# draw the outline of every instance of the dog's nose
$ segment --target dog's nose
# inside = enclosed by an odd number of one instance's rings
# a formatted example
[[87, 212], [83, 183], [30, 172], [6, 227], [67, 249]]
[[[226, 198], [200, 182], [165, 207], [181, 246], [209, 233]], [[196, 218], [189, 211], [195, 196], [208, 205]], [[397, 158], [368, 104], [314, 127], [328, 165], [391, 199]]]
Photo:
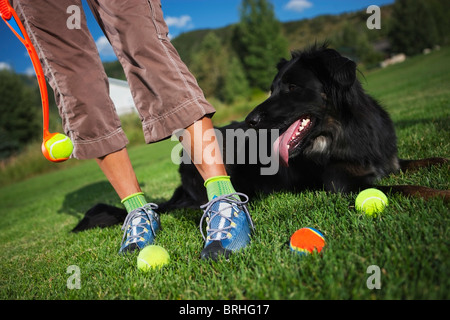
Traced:
[[257, 126], [260, 122], [262, 117], [261, 116], [259, 113], [255, 113], [251, 112], [246, 118], [245, 121], [249, 126], [253, 128]]

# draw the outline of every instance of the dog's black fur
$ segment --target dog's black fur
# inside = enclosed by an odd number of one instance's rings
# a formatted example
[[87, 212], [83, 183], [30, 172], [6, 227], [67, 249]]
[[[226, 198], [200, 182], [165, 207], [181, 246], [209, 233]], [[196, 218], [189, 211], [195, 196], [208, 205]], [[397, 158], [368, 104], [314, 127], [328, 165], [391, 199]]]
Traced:
[[[288, 154], [288, 166], [281, 166], [275, 175], [260, 175], [260, 169], [265, 165], [245, 163], [226, 164], [227, 171], [236, 190], [247, 194], [251, 199], [258, 194], [265, 194], [277, 191], [301, 192], [307, 189], [312, 190], [318, 189], [333, 192], [356, 192], [362, 189], [374, 186], [377, 180], [392, 173], [417, 167], [447, 162], [446, 159], [438, 158], [413, 161], [401, 160], [397, 157], [396, 135], [392, 121], [386, 111], [370, 95], [366, 94], [357, 78], [356, 64], [336, 51], [325, 46], [316, 47], [300, 52], [293, 52], [291, 61], [283, 60], [278, 64], [278, 72], [272, 84], [270, 97], [251, 112], [243, 122], [237, 122], [219, 129], [225, 138], [227, 129], [232, 130], [241, 129], [249, 133], [253, 130], [260, 132], [264, 129], [278, 129], [281, 135], [299, 119], [309, 119], [309, 123], [293, 141], [289, 141], [290, 147], [287, 155], [285, 150], [285, 161]], [[189, 163], [179, 165], [182, 183], [168, 202], [160, 204], [160, 212], [187, 207], [197, 208], [208, 201], [202, 179], [194, 165]], [[400, 192], [406, 195], [416, 195], [427, 197], [439, 195], [449, 199], [449, 191], [436, 190], [417, 186], [394, 186], [390, 187], [376, 187], [386, 192]], [[232, 152], [236, 155], [242, 152], [248, 157], [249, 142], [241, 145], [241, 149], [226, 150], [227, 141], [223, 141], [223, 155]], [[282, 140], [280, 151], [287, 142], [288, 140]]]

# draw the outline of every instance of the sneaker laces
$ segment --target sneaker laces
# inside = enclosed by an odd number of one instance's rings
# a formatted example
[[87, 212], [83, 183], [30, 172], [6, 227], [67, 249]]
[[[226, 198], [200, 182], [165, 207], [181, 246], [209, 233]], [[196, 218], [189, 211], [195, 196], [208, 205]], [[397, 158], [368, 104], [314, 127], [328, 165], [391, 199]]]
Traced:
[[[226, 234], [221, 238], [216, 240], [221, 240], [226, 239], [227, 230], [232, 228], [232, 216], [231, 218], [222, 214], [222, 211], [232, 208], [236, 205], [246, 214], [247, 218], [250, 223], [252, 229], [254, 229], [254, 225], [250, 215], [246, 206], [249, 200], [248, 196], [242, 193], [235, 192], [230, 194], [216, 197], [204, 205], [200, 206], [201, 209], [204, 209], [204, 213], [200, 221], [200, 230], [203, 238], [206, 242], [206, 238], [203, 231], [203, 220], [207, 217], [207, 232], [210, 232], [209, 238], [211, 239], [213, 235], [219, 233]], [[226, 219], [229, 223], [228, 227], [218, 228], [211, 228], [211, 223], [216, 216]], [[212, 207], [214, 204], [221, 201], [225, 201], [229, 203], [229, 206], [223, 207], [217, 211], [213, 210]], [[246, 200], [242, 201], [233, 196], [237, 195], [239, 198], [243, 198]]]
[[137, 239], [135, 238], [140, 238], [143, 233], [145, 233], [145, 229], [147, 223], [145, 219], [141, 219], [141, 222], [137, 224], [132, 224], [133, 220], [137, 218], [141, 218], [143, 214], [147, 217], [149, 222], [152, 233], [156, 235], [155, 231], [152, 223], [155, 219], [159, 225], [159, 218], [153, 210], [158, 209], [158, 205], [152, 203], [148, 203], [142, 207], [131, 211], [127, 216], [121, 229], [124, 230], [124, 234], [123, 234], [121, 246], [122, 246], [128, 231], [129, 227], [137, 228], [140, 227], [143, 229], [142, 231], [133, 235], [133, 234], [129, 236], [129, 242], [133, 242], [132, 240]]

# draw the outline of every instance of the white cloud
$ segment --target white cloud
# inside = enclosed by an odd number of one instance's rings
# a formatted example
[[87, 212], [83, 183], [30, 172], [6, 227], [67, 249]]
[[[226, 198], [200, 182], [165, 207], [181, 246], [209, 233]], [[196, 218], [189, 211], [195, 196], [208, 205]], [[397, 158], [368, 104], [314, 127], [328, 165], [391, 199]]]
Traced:
[[25, 71], [25, 73], [27, 76], [31, 76], [30, 77], [35, 75], [35, 71], [34, 67], [30, 66], [32, 67], [28, 67]]
[[105, 36], [102, 36], [96, 40], [96, 43], [97, 49], [99, 53], [102, 57], [113, 57], [116, 55], [115, 54], [112, 47], [109, 42]]
[[0, 70], [6, 70], [11, 71], [12, 69], [11, 65], [5, 62], [0, 62]]
[[311, 2], [307, 0], [291, 0], [285, 5], [285, 9], [294, 11], [301, 12], [313, 6], [312, 2]]
[[186, 15], [183, 15], [179, 17], [169, 17], [171, 16], [165, 17], [165, 21], [168, 27], [172, 27], [189, 29], [193, 28], [192, 18], [190, 16]]

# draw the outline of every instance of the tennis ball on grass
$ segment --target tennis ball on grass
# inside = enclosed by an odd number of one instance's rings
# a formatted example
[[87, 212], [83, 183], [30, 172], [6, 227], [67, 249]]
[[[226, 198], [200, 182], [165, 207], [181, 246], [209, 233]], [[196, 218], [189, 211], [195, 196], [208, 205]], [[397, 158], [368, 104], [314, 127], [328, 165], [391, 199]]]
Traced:
[[291, 236], [290, 241], [290, 246], [291, 250], [302, 255], [310, 254], [317, 250], [319, 254], [325, 245], [325, 239], [322, 233], [316, 229], [310, 228], [303, 228], [298, 230]]
[[43, 143], [43, 147], [48, 155], [50, 159], [48, 160], [57, 161], [62, 161], [66, 160], [71, 156], [73, 149], [73, 145], [70, 139], [66, 135], [59, 133], [53, 135]]
[[167, 251], [163, 247], [155, 245], [148, 245], [141, 250], [137, 258], [137, 265], [138, 269], [144, 271], [148, 271], [152, 269], [158, 269], [169, 263], [170, 257]]
[[369, 216], [375, 216], [379, 213], [383, 212], [385, 208], [388, 204], [388, 199], [386, 195], [381, 191], [377, 189], [373, 188], [369, 188], [359, 193], [355, 201], [355, 206], [357, 210], [363, 212]]

